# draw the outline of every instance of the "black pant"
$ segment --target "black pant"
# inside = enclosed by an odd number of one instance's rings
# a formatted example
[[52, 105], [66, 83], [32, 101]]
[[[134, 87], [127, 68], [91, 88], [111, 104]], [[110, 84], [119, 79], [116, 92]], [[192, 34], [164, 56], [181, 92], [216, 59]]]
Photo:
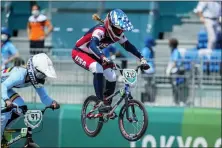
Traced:
[[184, 82], [178, 84], [177, 85], [176, 80], [174, 77], [172, 80], [172, 86], [173, 92], [174, 102], [177, 104], [181, 103], [179, 102], [187, 103], [187, 100], [189, 96], [189, 85], [186, 78], [184, 78]]
[[43, 50], [40, 48], [44, 48], [44, 40], [40, 40], [42, 41], [30, 41], [30, 54], [33, 55], [40, 53], [43, 53]]
[[152, 76], [147, 76], [149, 77], [144, 77], [144, 81], [146, 81], [146, 83], [144, 87], [145, 88], [145, 92], [142, 92], [141, 95], [141, 100], [143, 103], [146, 102], [155, 102], [156, 98], [156, 94], [157, 90], [155, 83]]

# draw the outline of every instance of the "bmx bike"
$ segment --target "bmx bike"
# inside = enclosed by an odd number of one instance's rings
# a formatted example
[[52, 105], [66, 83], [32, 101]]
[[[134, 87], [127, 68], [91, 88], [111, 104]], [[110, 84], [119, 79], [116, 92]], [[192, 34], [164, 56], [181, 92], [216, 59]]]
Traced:
[[[100, 132], [102, 128], [104, 123], [108, 122], [108, 121], [113, 114], [116, 109], [120, 104], [123, 100], [125, 101], [123, 105], [120, 110], [118, 118], [118, 123], [120, 131], [123, 137], [129, 141], [136, 141], [140, 139], [144, 134], [145, 133], [148, 126], [148, 114], [144, 106], [140, 101], [133, 99], [133, 97], [131, 94], [131, 88], [135, 85], [137, 81], [137, 77], [139, 68], [148, 69], [147, 65], [141, 65], [136, 67], [136, 69], [120, 69], [120, 66], [112, 62], [113, 66], [113, 70], [117, 70], [120, 71], [120, 72], [123, 77], [124, 83], [124, 87], [120, 89], [111, 95], [104, 99], [104, 100], [108, 101], [109, 99], [114, 97], [119, 94], [120, 94], [120, 99], [112, 106], [110, 111], [106, 113], [102, 113], [98, 111], [98, 105], [99, 101], [97, 97], [93, 95], [87, 97], [83, 104], [82, 108], [81, 117], [81, 121], [84, 131], [88, 136], [93, 137], [97, 136]], [[127, 123], [128, 123], [132, 124], [133, 130], [131, 127], [129, 131], [126, 129], [128, 129]], [[93, 121], [93, 125], [95, 125], [96, 126], [92, 127], [92, 123], [87, 123], [89, 119], [89, 122]], [[141, 117], [141, 120], [137, 119]], [[91, 109], [87, 109], [90, 108], [91, 106]]]
[[[9, 148], [9, 146], [19, 141], [20, 140], [25, 138], [26, 140], [24, 147], [33, 148], [38, 148], [39, 146], [33, 141], [32, 136], [32, 130], [38, 127], [42, 122], [45, 111], [50, 108], [53, 109], [53, 106], [50, 106], [46, 107], [42, 110], [28, 110], [27, 106], [26, 105], [22, 106], [18, 106], [14, 104], [13, 103], [12, 107], [7, 107], [1, 110], [1, 114], [2, 113], [10, 112], [12, 109], [16, 109], [16, 111], [23, 114], [22, 117], [24, 117], [24, 122], [26, 127], [17, 129], [5, 129], [2, 140], [1, 141], [1, 148]], [[13, 133], [18, 133], [20, 134], [15, 137], [12, 136]]]

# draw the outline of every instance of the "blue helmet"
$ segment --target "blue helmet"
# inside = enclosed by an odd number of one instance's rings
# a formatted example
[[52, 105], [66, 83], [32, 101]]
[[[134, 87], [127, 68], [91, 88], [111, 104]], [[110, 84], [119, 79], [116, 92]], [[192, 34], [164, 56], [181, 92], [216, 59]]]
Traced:
[[133, 30], [133, 26], [131, 22], [129, 20], [127, 16], [122, 10], [118, 9], [113, 9], [115, 10], [110, 11], [107, 16], [104, 22], [105, 27], [107, 30], [112, 40], [116, 41], [120, 38], [122, 33], [124, 32], [122, 31], [131, 31]]
[[1, 30], [1, 34], [5, 34], [9, 36], [10, 38], [11, 34], [8, 28], [6, 27], [2, 27]]
[[149, 36], [147, 37], [146, 37], [144, 42], [145, 44], [145, 46], [149, 47], [157, 45], [156, 44], [156, 43], [153, 37]]

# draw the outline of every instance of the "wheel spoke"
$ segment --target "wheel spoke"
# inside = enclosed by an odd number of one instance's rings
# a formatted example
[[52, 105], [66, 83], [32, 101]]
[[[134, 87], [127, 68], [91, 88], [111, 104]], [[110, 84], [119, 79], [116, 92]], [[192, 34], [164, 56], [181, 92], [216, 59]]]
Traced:
[[[126, 109], [122, 108], [121, 111], [121, 115], [120, 120], [119, 124], [122, 124], [119, 126], [124, 128], [120, 128], [122, 134], [124, 138], [131, 141], [135, 141], [141, 138], [144, 134], [147, 128], [148, 123], [148, 119], [146, 111], [142, 103], [136, 100], [131, 100], [129, 103], [128, 109], [129, 113], [129, 119], [126, 118]], [[125, 110], [122, 111], [122, 109], [123, 109]]]
[[85, 113], [80, 116], [82, 116], [81, 120], [82, 122], [82, 126], [85, 132], [88, 136], [93, 137], [97, 135], [100, 131], [102, 127], [103, 123], [101, 121], [100, 123], [101, 117], [100, 119], [101, 115], [98, 111], [97, 107], [95, 107], [97, 103], [98, 100], [96, 96], [89, 96], [85, 101], [83, 105], [82, 112]]

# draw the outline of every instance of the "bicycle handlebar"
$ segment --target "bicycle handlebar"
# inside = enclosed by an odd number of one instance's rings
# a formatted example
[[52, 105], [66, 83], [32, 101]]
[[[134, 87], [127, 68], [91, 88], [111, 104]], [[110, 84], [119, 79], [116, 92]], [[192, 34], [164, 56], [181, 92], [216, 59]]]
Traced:
[[[107, 64], [109, 65], [113, 65], [113, 69], [115, 70], [119, 70], [122, 75], [122, 70], [124, 70], [120, 68], [120, 66], [113, 61], [111, 61]], [[139, 67], [140, 68], [146, 70], [150, 68], [148, 64], [140, 64], [142, 65], [138, 65], [135, 70], [138, 74]]]
[[[5, 113], [10, 111], [15, 108], [23, 110], [22, 111], [24, 115], [26, 113], [28, 109], [26, 105], [20, 106], [14, 104], [10, 107], [7, 107], [1, 110], [1, 113]], [[40, 111], [44, 114], [45, 111], [50, 108], [53, 109], [54, 109], [52, 105], [50, 106], [45, 107], [43, 110]]]
[[17, 108], [18, 110], [18, 108], [22, 110], [22, 112], [26, 112], [27, 110], [27, 106], [26, 105], [20, 106], [14, 105], [14, 103], [11, 107], [7, 107], [1, 110], [1, 114], [2, 113], [8, 112], [15, 108]]

